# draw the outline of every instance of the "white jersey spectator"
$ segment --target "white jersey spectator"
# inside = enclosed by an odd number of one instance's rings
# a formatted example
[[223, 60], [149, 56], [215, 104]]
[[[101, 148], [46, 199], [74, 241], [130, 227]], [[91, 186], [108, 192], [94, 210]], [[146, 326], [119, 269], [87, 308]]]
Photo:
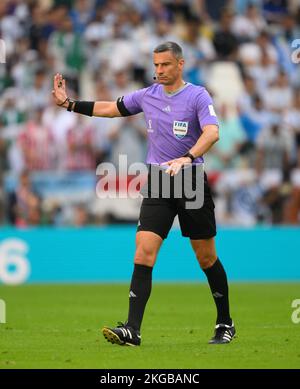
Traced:
[[233, 21], [232, 28], [232, 32], [240, 39], [255, 39], [261, 31], [263, 31], [266, 27], [266, 22], [263, 18], [260, 12], [259, 8], [252, 4], [249, 4], [243, 15], [242, 13], [235, 16]]
[[277, 113], [281, 113], [285, 110], [291, 107], [293, 99], [293, 91], [289, 82], [287, 75], [283, 72], [281, 72], [278, 77], [275, 83], [269, 88], [264, 90], [262, 95], [266, 108]]

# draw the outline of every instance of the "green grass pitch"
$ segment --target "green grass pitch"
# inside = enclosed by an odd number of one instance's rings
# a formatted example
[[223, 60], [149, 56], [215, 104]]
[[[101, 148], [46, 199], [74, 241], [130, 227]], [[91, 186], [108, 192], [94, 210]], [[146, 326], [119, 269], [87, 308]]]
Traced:
[[124, 368], [300, 368], [300, 324], [294, 324], [291, 319], [293, 309], [290, 305], [294, 299], [300, 298], [300, 285], [295, 283], [261, 284], [232, 283], [230, 288], [232, 313], [236, 325], [238, 337], [229, 345], [207, 345], [208, 341], [212, 335], [215, 317], [215, 308], [208, 286], [204, 284], [154, 284], [144, 319], [142, 330], [142, 347], [126, 347], [109, 344], [99, 331], [103, 325], [113, 326], [118, 321], [126, 319], [128, 302], [128, 285], [119, 284], [65, 285], [28, 285], [16, 287], [0, 286], [0, 298], [6, 302], [7, 324], [0, 324], [0, 368], [95, 368], [99, 369]]

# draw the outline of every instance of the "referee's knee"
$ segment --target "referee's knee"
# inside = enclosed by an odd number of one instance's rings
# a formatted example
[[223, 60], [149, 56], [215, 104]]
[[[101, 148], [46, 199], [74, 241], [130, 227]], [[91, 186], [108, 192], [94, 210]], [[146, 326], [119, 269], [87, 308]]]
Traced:
[[134, 263], [151, 267], [153, 267], [155, 263], [156, 259], [156, 254], [155, 250], [148, 249], [144, 248], [138, 248], [136, 251], [134, 259]]
[[216, 257], [215, 253], [205, 253], [207, 254], [200, 253], [196, 253], [196, 256], [201, 268], [204, 269], [210, 268], [214, 264], [217, 259], [217, 255]]

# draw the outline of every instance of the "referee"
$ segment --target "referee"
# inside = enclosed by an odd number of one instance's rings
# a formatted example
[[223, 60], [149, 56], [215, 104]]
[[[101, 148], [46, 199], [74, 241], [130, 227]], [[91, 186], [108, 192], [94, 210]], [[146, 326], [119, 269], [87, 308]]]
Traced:
[[[192, 167], [193, 181], [197, 178], [197, 166], [203, 163], [203, 156], [219, 138], [218, 123], [211, 97], [204, 87], [185, 82], [182, 78], [184, 62], [181, 46], [174, 42], [166, 42], [156, 47], [153, 53], [156, 83], [150, 86], [121, 97], [115, 102], [106, 102], [74, 101], [67, 96], [65, 82], [61, 74], [56, 74], [54, 78], [54, 89], [52, 93], [57, 105], [81, 114], [102, 117], [116, 117], [134, 115], [144, 111], [149, 136], [147, 162], [150, 171], [153, 166], [164, 166], [164, 172], [174, 178], [183, 168]], [[229, 303], [228, 286], [226, 273], [216, 253], [215, 240], [216, 231], [214, 205], [206, 175], [204, 173], [204, 199], [202, 207], [188, 210], [183, 200], [170, 195], [168, 199], [160, 193], [157, 197], [145, 196], [142, 203], [136, 237], [136, 250], [134, 260], [134, 269], [131, 281], [129, 296], [129, 311], [127, 321], [113, 328], [105, 327], [101, 331], [107, 340], [115, 344], [137, 346], [141, 344], [140, 330], [145, 308], [151, 292], [152, 282], [152, 272], [158, 253], [163, 241], [167, 236], [176, 215], [179, 219], [182, 235], [189, 238], [196, 257], [208, 280], [217, 310], [217, 316], [214, 334], [209, 343], [214, 344], [223, 344], [231, 342], [235, 335], [235, 328], [229, 312]]]

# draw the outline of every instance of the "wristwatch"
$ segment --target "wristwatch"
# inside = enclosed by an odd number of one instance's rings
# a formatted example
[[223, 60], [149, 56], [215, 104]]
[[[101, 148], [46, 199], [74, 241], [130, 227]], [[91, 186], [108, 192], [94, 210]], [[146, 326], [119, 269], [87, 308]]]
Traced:
[[71, 112], [72, 110], [73, 104], [76, 102], [73, 100], [69, 99], [69, 103], [67, 109], [67, 111]]
[[195, 158], [189, 151], [182, 157], [188, 157], [192, 160], [190, 161], [193, 162]]

